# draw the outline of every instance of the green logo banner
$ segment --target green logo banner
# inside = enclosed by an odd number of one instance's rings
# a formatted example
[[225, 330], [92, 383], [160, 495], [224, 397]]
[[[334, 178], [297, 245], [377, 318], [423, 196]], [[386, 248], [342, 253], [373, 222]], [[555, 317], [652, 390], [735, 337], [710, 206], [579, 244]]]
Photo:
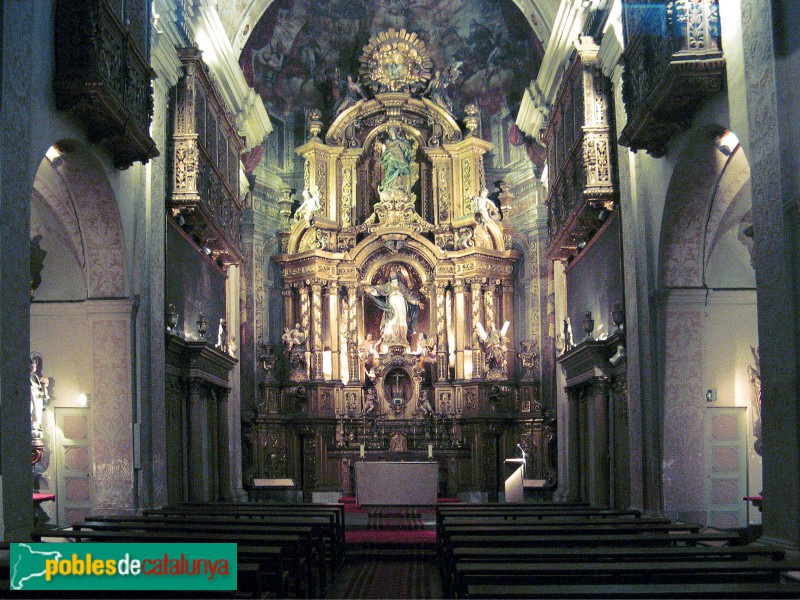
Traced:
[[10, 590], [237, 590], [237, 555], [236, 544], [228, 543], [15, 543], [10, 545]]

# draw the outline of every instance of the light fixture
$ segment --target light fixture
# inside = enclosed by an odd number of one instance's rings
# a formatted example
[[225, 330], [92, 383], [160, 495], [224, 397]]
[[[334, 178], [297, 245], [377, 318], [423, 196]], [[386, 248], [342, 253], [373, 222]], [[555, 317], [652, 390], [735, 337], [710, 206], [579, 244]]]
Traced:
[[717, 145], [718, 150], [725, 156], [730, 156], [736, 149], [739, 145], [739, 140], [735, 133], [731, 131], [727, 131], [719, 137]]
[[60, 151], [54, 146], [51, 146], [46, 152], [46, 156], [48, 160], [52, 163], [59, 159], [61, 155]]
[[84, 393], [80, 393], [82, 394], [79, 394], [77, 399], [80, 407], [88, 407], [90, 403], [91, 396], [92, 395]]

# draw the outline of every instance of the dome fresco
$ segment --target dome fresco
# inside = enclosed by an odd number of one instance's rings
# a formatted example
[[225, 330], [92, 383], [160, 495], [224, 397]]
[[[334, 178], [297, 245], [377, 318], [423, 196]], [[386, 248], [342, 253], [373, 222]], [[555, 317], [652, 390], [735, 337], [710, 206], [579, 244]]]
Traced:
[[391, 28], [405, 29], [418, 35], [425, 43], [431, 55], [434, 70], [443, 72], [457, 65], [460, 75], [450, 86], [454, 112], [458, 115], [468, 102], [477, 102], [485, 118], [507, 107], [514, 112], [525, 87], [536, 75], [543, 52], [541, 44], [517, 7], [509, 0], [476, 0], [469, 2], [449, 0], [393, 0], [382, 2], [366, 0], [279, 0], [271, 5], [254, 28], [240, 56], [240, 63], [248, 80], [264, 100], [271, 115], [282, 116], [318, 107], [328, 122], [339, 99], [347, 90], [347, 75], [358, 78], [362, 50], [372, 37]]

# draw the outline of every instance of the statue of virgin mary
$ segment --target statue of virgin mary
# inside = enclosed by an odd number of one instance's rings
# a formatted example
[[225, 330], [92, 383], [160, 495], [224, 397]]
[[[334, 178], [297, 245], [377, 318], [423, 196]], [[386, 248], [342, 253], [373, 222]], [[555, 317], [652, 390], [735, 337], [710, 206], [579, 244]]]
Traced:
[[408, 346], [408, 336], [415, 333], [420, 306], [420, 300], [417, 294], [409, 289], [400, 278], [400, 274], [398, 268], [392, 268], [389, 279], [385, 284], [374, 286], [367, 286], [365, 290], [373, 301], [383, 312], [380, 329], [382, 342], [388, 345], [399, 344]]

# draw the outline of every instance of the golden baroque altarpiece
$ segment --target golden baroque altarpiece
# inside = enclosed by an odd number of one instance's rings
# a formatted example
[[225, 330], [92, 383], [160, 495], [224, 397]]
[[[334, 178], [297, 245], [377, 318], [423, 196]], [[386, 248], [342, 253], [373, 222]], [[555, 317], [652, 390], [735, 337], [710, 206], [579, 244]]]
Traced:
[[[528, 475], [554, 483], [555, 422], [543, 417], [533, 365], [538, 358], [526, 344], [515, 350], [514, 267], [521, 253], [511, 248], [511, 237], [486, 187], [483, 158], [493, 145], [476, 136], [477, 108], [467, 106], [464, 133], [448, 108], [447, 90], [438, 86], [424, 43], [412, 33], [390, 30], [377, 36], [363, 49], [361, 80], [373, 94], [369, 99], [358, 81], [350, 81], [350, 98], [341, 104], [323, 139], [320, 113], [311, 110], [308, 120], [310, 139], [295, 150], [305, 161], [302, 202], [292, 215], [292, 198], [288, 189], [281, 200], [280, 253], [272, 258], [282, 271], [283, 350], [265, 346], [263, 399], [248, 434], [253, 464], [245, 479], [293, 477], [309, 500], [313, 491], [336, 490], [352, 493], [351, 468], [356, 460], [437, 460], [440, 465], [440, 495], [476, 490], [494, 498], [502, 483], [501, 460], [514, 454], [521, 441], [531, 457]], [[517, 357], [522, 361], [521, 377], [517, 376]]]

